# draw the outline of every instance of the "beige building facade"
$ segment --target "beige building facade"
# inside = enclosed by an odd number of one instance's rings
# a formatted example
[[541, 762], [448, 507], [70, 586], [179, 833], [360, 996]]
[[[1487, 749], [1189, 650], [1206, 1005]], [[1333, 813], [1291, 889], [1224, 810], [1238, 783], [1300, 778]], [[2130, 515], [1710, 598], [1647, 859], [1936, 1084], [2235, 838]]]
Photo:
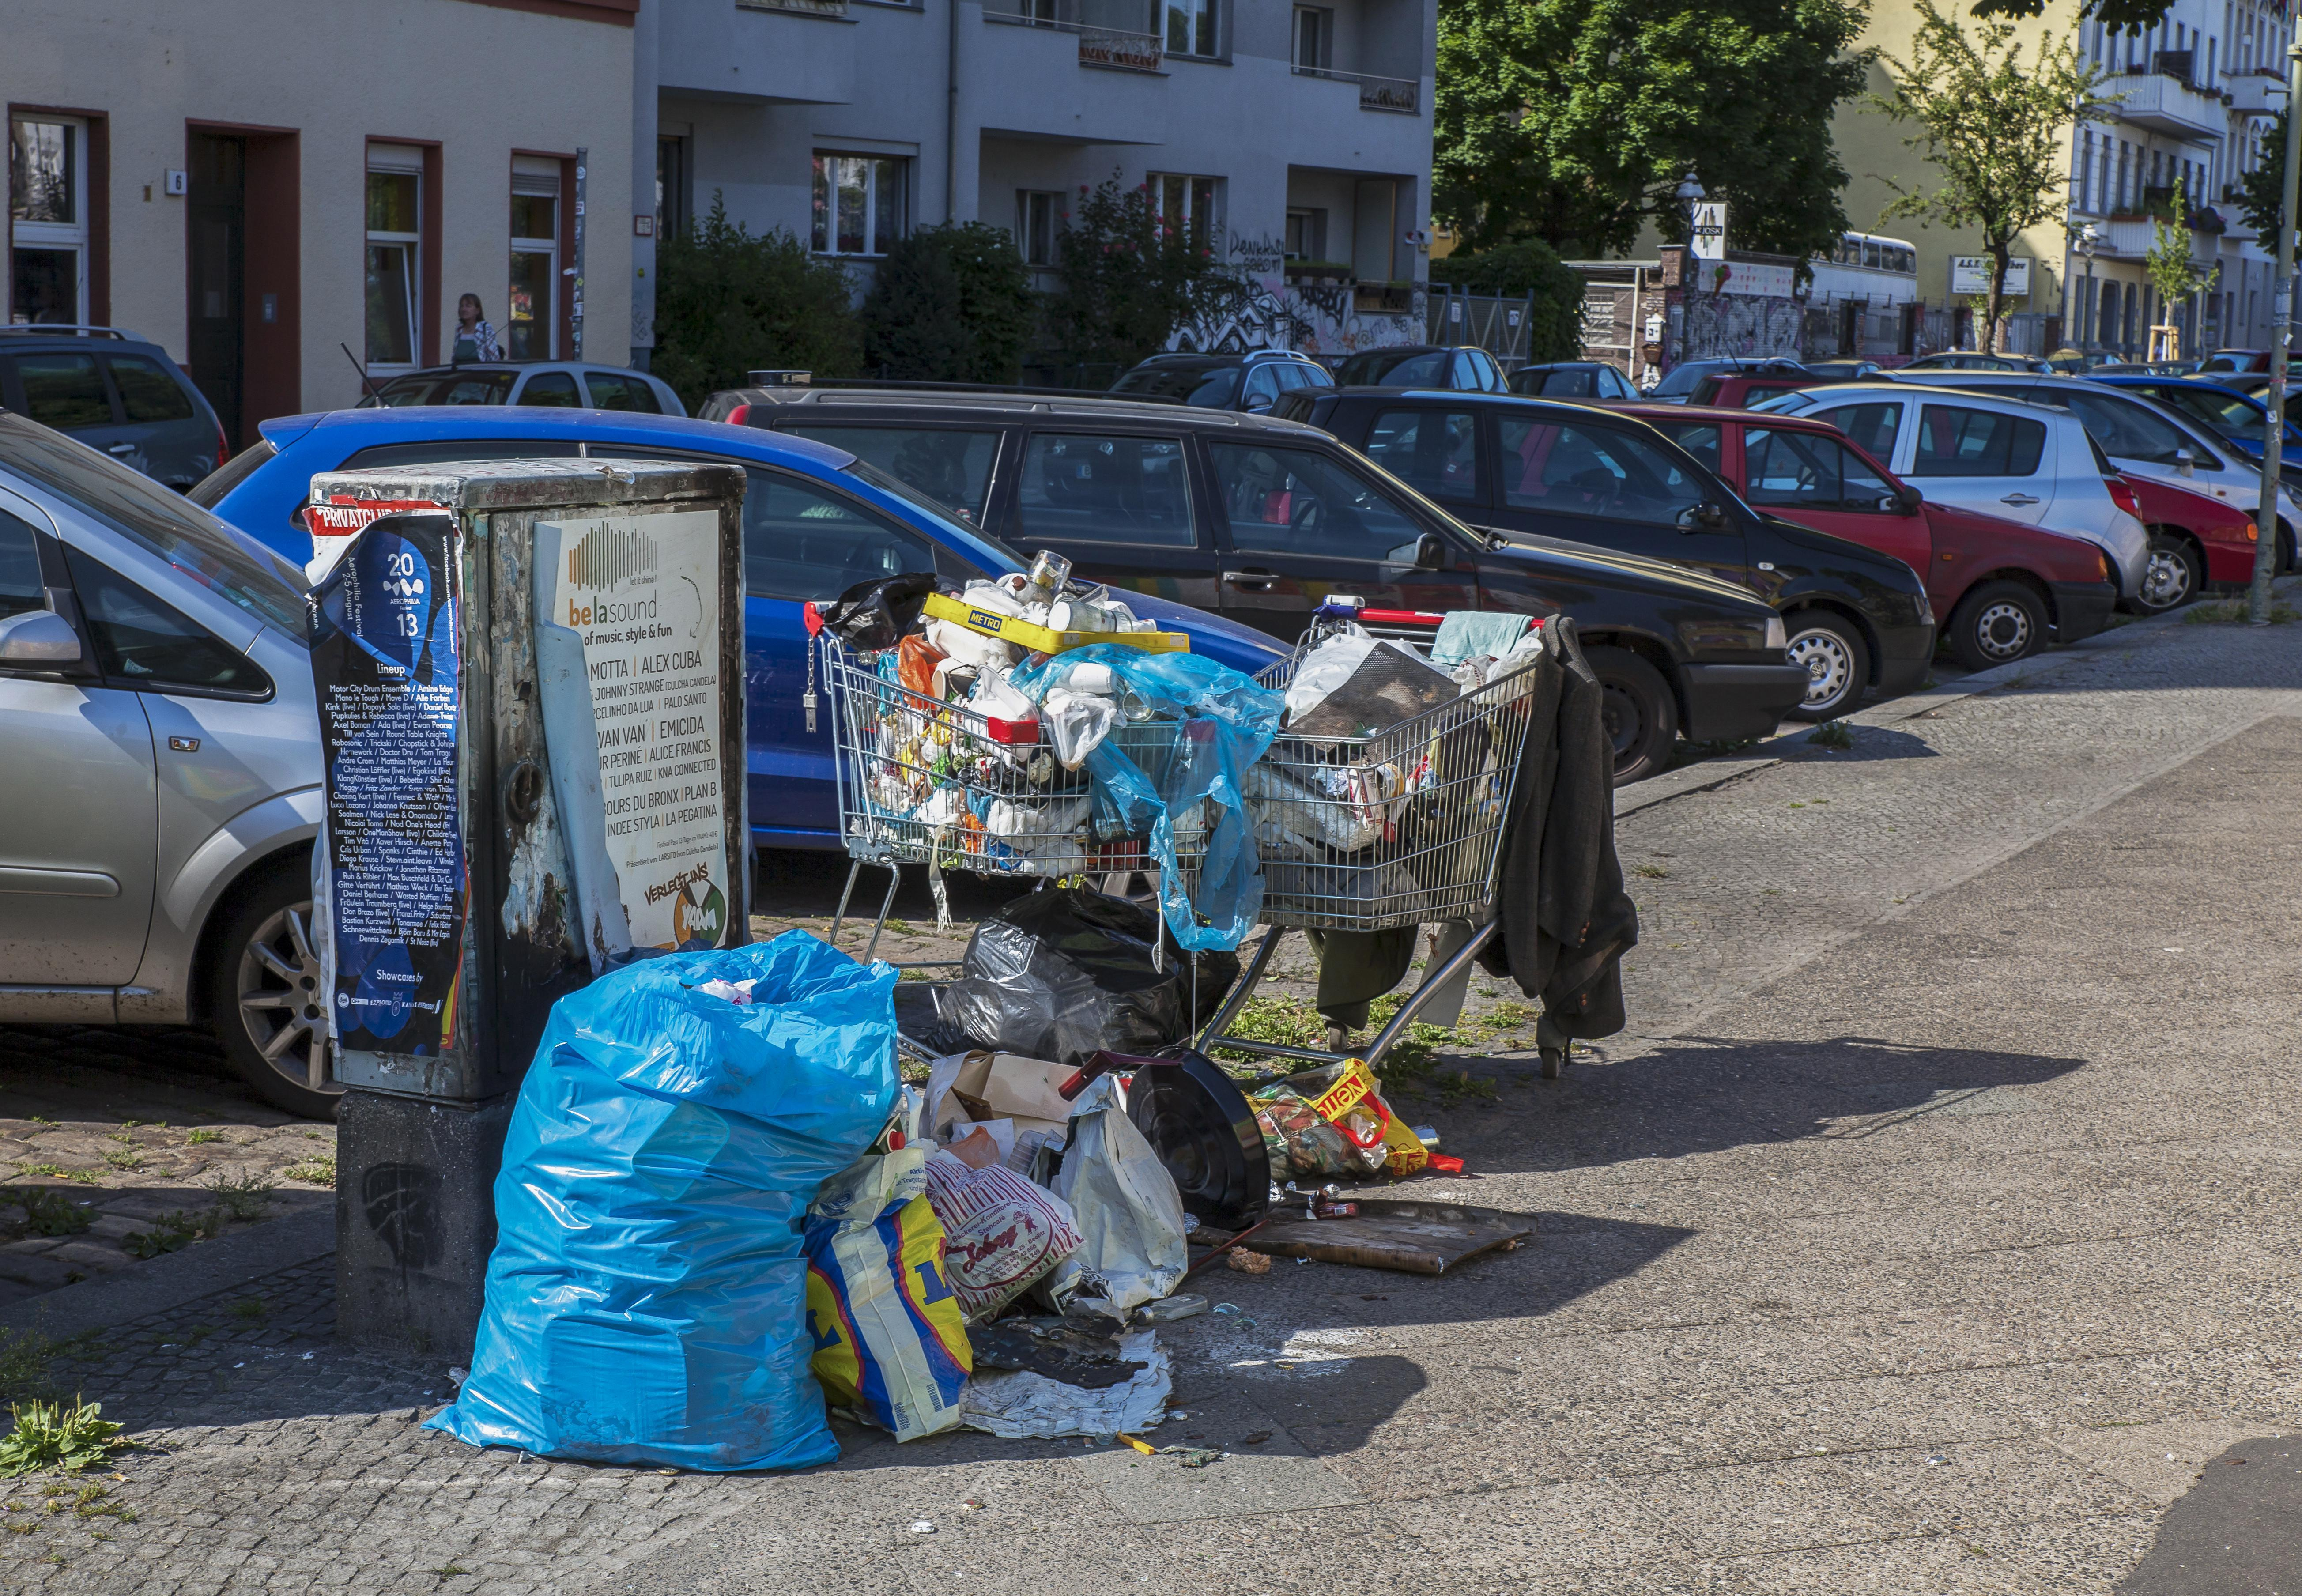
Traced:
[[[236, 449], [266, 417], [353, 404], [370, 378], [449, 359], [462, 294], [475, 294], [510, 358], [574, 358], [580, 323], [585, 357], [621, 365], [628, 358], [634, 232], [643, 224], [622, 202], [632, 190], [633, 23], [639, 0], [0, 0], [0, 95], [10, 120], [9, 233], [4, 261], [9, 321], [118, 326], [159, 341], [214, 402]], [[576, 276], [578, 197], [588, 195], [580, 280]]]

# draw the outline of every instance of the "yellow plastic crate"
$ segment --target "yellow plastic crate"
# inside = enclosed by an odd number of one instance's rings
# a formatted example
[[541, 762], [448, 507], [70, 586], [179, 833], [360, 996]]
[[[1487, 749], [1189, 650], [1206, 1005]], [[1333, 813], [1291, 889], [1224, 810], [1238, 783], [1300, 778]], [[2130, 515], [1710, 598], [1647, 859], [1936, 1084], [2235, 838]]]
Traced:
[[962, 600], [937, 592], [924, 600], [923, 613], [1038, 653], [1054, 654], [1096, 643], [1114, 643], [1149, 652], [1189, 652], [1189, 634], [1180, 633], [1150, 632], [1119, 633], [1070, 631], [1060, 632], [996, 611], [971, 606]]

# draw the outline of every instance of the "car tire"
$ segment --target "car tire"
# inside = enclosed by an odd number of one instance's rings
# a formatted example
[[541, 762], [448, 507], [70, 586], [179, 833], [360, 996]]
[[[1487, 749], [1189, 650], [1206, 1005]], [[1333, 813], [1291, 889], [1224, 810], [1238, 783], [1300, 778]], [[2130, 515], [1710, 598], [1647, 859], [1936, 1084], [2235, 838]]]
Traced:
[[1811, 685], [1805, 700], [1788, 712], [1792, 718], [1810, 722], [1827, 721], [1858, 708], [1869, 680], [1870, 665], [1868, 646], [1857, 625], [1827, 610], [1810, 610], [1786, 617], [1788, 660], [1809, 670]]
[[1945, 637], [1954, 658], [1968, 669], [1978, 671], [2016, 661], [2041, 650], [2046, 643], [2048, 625], [2045, 605], [2037, 594], [2025, 584], [2011, 581], [1984, 583], [1965, 596], [1953, 610]]
[[308, 1082], [313, 1049], [326, 1047], [323, 1006], [327, 1000], [313, 937], [309, 866], [300, 861], [264, 867], [239, 888], [219, 925], [211, 963], [207, 1008], [213, 1028], [234, 1070], [271, 1105], [307, 1119], [333, 1119], [342, 1088], [332, 1084], [315, 1089]]
[[1678, 709], [1668, 681], [1651, 664], [1629, 650], [1596, 645], [1585, 651], [1586, 658], [1602, 689], [1602, 720], [1614, 751], [1614, 783], [1619, 786], [1659, 774], [1668, 767], [1678, 728]]
[[2196, 547], [2180, 534], [2155, 530], [2149, 533], [2147, 559], [2136, 597], [2137, 609], [2143, 615], [2162, 614], [2195, 600], [2204, 586], [2204, 564]]

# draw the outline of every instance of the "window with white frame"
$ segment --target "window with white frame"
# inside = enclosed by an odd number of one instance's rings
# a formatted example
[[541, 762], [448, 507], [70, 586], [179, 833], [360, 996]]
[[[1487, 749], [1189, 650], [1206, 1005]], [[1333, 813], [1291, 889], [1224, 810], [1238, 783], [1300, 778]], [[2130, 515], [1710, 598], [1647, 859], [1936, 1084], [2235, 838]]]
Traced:
[[1058, 264], [1058, 239], [1061, 224], [1063, 195], [1050, 191], [1018, 190], [1017, 198], [1016, 243], [1027, 265], [1036, 267], [1053, 267]]
[[1326, 213], [1323, 207], [1290, 207], [1286, 214], [1283, 255], [1289, 260], [1323, 260], [1327, 258], [1325, 252]]
[[547, 157], [515, 156], [512, 181], [510, 273], [503, 353], [513, 361], [546, 361], [557, 357], [560, 181], [559, 162]]
[[1333, 11], [1325, 8], [1298, 5], [1293, 11], [1292, 64], [1299, 71], [1315, 72], [1332, 68]]
[[1220, 223], [1216, 213], [1219, 180], [1213, 177], [1153, 172], [1148, 178], [1158, 209], [1163, 233], [1189, 238], [1205, 246], [1220, 239]]
[[880, 256], [905, 231], [905, 183], [907, 162], [896, 157], [818, 152], [813, 162], [812, 243], [816, 253], [844, 256]]
[[12, 238], [10, 321], [20, 323], [74, 324], [87, 322], [88, 242], [85, 124], [74, 119], [26, 115], [11, 117], [9, 123], [9, 200]]
[[1214, 58], [1220, 56], [1222, 45], [1219, 29], [1218, 0], [1164, 0], [1165, 50], [1168, 55]]
[[368, 147], [365, 203], [365, 339], [367, 365], [373, 373], [413, 369], [418, 360], [417, 328], [421, 313], [421, 236], [423, 151], [416, 147], [372, 144]]

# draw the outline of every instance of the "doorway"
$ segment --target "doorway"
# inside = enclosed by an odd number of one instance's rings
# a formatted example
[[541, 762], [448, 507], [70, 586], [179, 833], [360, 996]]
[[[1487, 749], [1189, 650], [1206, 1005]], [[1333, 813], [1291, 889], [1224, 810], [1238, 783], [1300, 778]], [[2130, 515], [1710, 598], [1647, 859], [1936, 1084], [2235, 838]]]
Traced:
[[188, 351], [190, 376], [219, 416], [231, 452], [240, 449], [245, 352], [246, 138], [194, 130], [189, 137], [187, 241], [189, 258]]

